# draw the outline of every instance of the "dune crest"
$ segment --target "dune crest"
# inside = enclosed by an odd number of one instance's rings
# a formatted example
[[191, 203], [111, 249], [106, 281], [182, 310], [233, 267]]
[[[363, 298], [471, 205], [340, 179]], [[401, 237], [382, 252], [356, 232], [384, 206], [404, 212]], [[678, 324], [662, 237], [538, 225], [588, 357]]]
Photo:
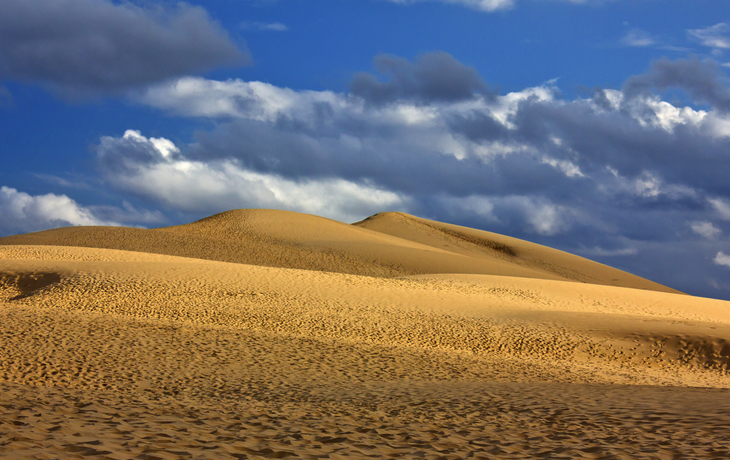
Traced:
[[149, 230], [111, 227], [74, 227], [0, 238], [0, 245], [42, 245], [90, 247], [133, 251], [273, 267], [292, 268], [382, 277], [394, 277], [421, 274], [447, 273], [484, 274], [573, 281], [677, 293], [674, 289], [583, 258], [522, 240], [488, 232], [422, 219], [402, 213], [381, 213], [351, 225], [316, 216], [287, 211], [244, 209], [225, 212], [188, 224]]

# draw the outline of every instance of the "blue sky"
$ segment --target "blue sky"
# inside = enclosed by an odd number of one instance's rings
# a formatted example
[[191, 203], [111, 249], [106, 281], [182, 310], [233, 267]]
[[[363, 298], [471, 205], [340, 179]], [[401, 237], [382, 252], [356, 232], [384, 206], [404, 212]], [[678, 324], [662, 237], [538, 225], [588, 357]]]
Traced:
[[468, 0], [436, 1], [342, 0], [287, 0], [178, 2], [83, 0], [3, 0], [0, 13], [0, 236], [70, 225], [122, 225], [152, 227], [183, 223], [232, 208], [261, 207], [308, 212], [352, 223], [379, 211], [394, 210], [511, 235], [579, 254], [697, 295], [730, 299], [730, 3], [722, 0]]

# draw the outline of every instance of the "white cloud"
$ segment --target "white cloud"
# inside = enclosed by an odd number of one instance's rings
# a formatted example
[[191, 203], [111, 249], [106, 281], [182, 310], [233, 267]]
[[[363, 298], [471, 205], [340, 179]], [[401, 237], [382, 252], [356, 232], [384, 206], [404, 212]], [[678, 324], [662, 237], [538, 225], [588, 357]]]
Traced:
[[278, 22], [271, 23], [255, 22], [251, 22], [247, 21], [239, 24], [239, 28], [246, 30], [269, 31], [277, 31], [281, 32], [289, 30], [285, 24]]
[[66, 195], [47, 194], [34, 196], [3, 185], [0, 189], [0, 232], [5, 234], [12, 233], [37, 231], [56, 227], [67, 226], [92, 225], [120, 225], [119, 223], [98, 218], [91, 209], [80, 205]]
[[[297, 91], [260, 82], [247, 82], [240, 80], [215, 81], [197, 77], [186, 77], [168, 83], [157, 85], [136, 96], [138, 102], [185, 116], [254, 120], [266, 123], [275, 123], [281, 120], [291, 120], [302, 126], [318, 128], [315, 124], [322, 119], [322, 106], [328, 109], [326, 124], [345, 119], [351, 125], [367, 126], [377, 130], [381, 127], [402, 128], [402, 134], [396, 141], [409, 148], [419, 148], [426, 152], [432, 151], [462, 159], [469, 157], [489, 158], [527, 150], [524, 145], [511, 145], [487, 140], [475, 141], [454, 134], [447, 124], [452, 117], [472, 113], [487, 114], [510, 129], [514, 127], [510, 119], [515, 116], [521, 102], [528, 100], [546, 102], [554, 100], [555, 93], [554, 80], [538, 87], [528, 88], [491, 99], [478, 95], [466, 101], [420, 105], [404, 100], [383, 106], [373, 106], [356, 96], [328, 91]], [[571, 178], [582, 175], [578, 167], [564, 160], [549, 159], [545, 162], [562, 171]], [[349, 141], [357, 140], [358, 150], [369, 142], [373, 144], [383, 142], [380, 138], [357, 137], [343, 133]]]
[[693, 199], [698, 197], [697, 191], [687, 186], [674, 184], [667, 184], [655, 173], [644, 171], [632, 178], [627, 178], [623, 176], [616, 170], [609, 166], [605, 170], [610, 174], [600, 180], [599, 190], [609, 194], [624, 193], [633, 196], [646, 199], [655, 199], [664, 198], [674, 200], [679, 200], [688, 198]]
[[[517, 0], [388, 0], [394, 3], [404, 4], [421, 3], [419, 2], [430, 1], [460, 5], [475, 10], [487, 12], [492, 12], [512, 8], [517, 2]], [[562, 0], [562, 1], [575, 4], [582, 4], [591, 3], [592, 0]]]
[[503, 96], [499, 96], [495, 104], [491, 104], [484, 108], [493, 116], [498, 120], [510, 128], [514, 128], [514, 124], [510, 120], [517, 112], [520, 103], [526, 100], [531, 99], [542, 102], [554, 101], [556, 89], [554, 85], [557, 80], [551, 80], [538, 87], [527, 88], [521, 91], [509, 93]]
[[726, 220], [730, 220], [730, 201], [724, 199], [718, 198], [708, 200], [715, 210], [721, 219]]
[[286, 88], [280, 88], [270, 84], [256, 81], [246, 82], [239, 79], [223, 81], [209, 80], [197, 77], [185, 77], [171, 82], [151, 87], [135, 98], [141, 103], [186, 116], [196, 116], [214, 118], [242, 118], [274, 122], [279, 115], [286, 114], [291, 116], [310, 117], [315, 105], [319, 103], [327, 103], [336, 106], [349, 106], [353, 103], [342, 95], [327, 91], [296, 91]]
[[553, 167], [561, 171], [568, 177], [585, 177], [580, 168], [571, 162], [566, 160], [558, 160], [548, 157], [543, 157], [541, 161], [545, 164], [548, 164]]
[[516, 0], [390, 0], [391, 2], [403, 4], [408, 4], [426, 1], [440, 1], [443, 3], [447, 3], [461, 5], [473, 9], [488, 12], [509, 8], [513, 6]]
[[721, 251], [717, 253], [715, 259], [714, 257], [714, 262], [715, 264], [730, 267], [730, 255], [727, 255], [723, 252]]
[[721, 230], [716, 227], [710, 222], [694, 222], [689, 225], [693, 231], [707, 239], [714, 239], [722, 233]]
[[716, 25], [704, 28], [688, 30], [689, 35], [697, 39], [705, 46], [719, 50], [730, 49], [730, 24], [726, 23], [718, 23]]
[[459, 214], [469, 213], [467, 214], [474, 214], [487, 221], [497, 222], [500, 220], [494, 215], [495, 206], [493, 198], [475, 195], [464, 197], [442, 196], [438, 198], [439, 204], [446, 209]]
[[532, 226], [535, 232], [542, 235], [555, 235], [565, 231], [571, 226], [571, 213], [569, 209], [563, 206], [553, 204], [537, 200], [520, 197], [518, 200], [523, 207], [526, 219]]
[[636, 47], [645, 47], [655, 45], [657, 42], [649, 33], [641, 29], [637, 28], [633, 28], [621, 39], [621, 43], [625, 46]]
[[440, 197], [438, 201], [453, 212], [475, 214], [487, 221], [498, 222], [511, 219], [516, 216], [527, 224], [527, 232], [542, 235], [553, 236], [567, 231], [572, 225], [576, 217], [576, 212], [568, 207], [555, 204], [544, 198], [523, 196], [501, 196], [494, 197], [475, 195], [465, 197]]
[[[96, 152], [102, 160], [108, 155], [127, 155], [123, 168], [106, 168], [107, 178], [117, 187], [154, 200], [168, 207], [187, 212], [205, 212], [210, 213], [237, 208], [275, 208], [315, 214], [347, 222], [352, 222], [384, 210], [403, 210], [408, 199], [368, 183], [358, 183], [341, 179], [317, 179], [293, 180], [276, 175], [256, 172], [241, 166], [239, 162], [230, 159], [205, 162], [190, 160], [181, 155], [174, 157], [162, 153], [166, 150], [180, 151], [172, 142], [166, 139], [147, 139], [137, 131], [127, 130], [122, 138], [104, 137]], [[153, 161], [138, 161], [139, 156], [135, 149], [159, 152]], [[136, 144], [128, 143], [131, 138]]]
[[717, 138], [730, 137], [730, 116], [724, 114], [720, 114], [712, 111], [703, 121], [703, 127], [710, 136]]
[[[708, 112], [704, 110], [696, 110], [689, 106], [677, 107], [661, 99], [658, 95], [646, 94], [634, 97], [627, 100], [621, 91], [608, 89], [602, 91], [605, 98], [604, 103], [607, 103], [610, 110], [625, 110], [644, 127], [659, 127], [671, 133], [677, 125], [688, 125], [711, 130], [719, 136], [723, 135], [725, 127], [720, 125], [724, 119], [716, 112]], [[592, 98], [590, 101], [596, 111], [604, 111], [603, 107], [597, 104]]]
[[646, 96], [636, 97], [621, 106], [625, 106], [633, 118], [637, 120], [642, 126], [648, 126], [659, 127], [671, 133], [677, 125], [690, 125], [700, 127], [706, 120], [709, 112], [702, 110], [695, 110], [690, 107], [677, 107], [665, 101], [662, 101], [658, 95], [644, 95]]
[[592, 248], [584, 249], [579, 250], [578, 252], [588, 257], [592, 256], [607, 257], [627, 256], [638, 255], [638, 249], [633, 247], [628, 248], [616, 249], [605, 249], [597, 246]]
[[283, 116], [303, 121], [316, 119], [317, 111], [322, 105], [327, 105], [334, 111], [330, 117], [344, 116], [356, 119], [376, 120], [400, 125], [419, 126], [438, 124], [451, 115], [475, 111], [486, 112], [510, 128], [510, 118], [516, 114], [519, 104], [528, 99], [545, 102], [554, 100], [555, 90], [554, 79], [542, 85], [499, 96], [493, 101], [488, 101], [482, 97], [476, 97], [470, 100], [444, 104], [416, 105], [409, 101], [402, 101], [383, 107], [368, 107], [361, 98], [331, 91], [297, 91], [257, 81], [248, 82], [237, 79], [217, 81], [196, 77], [185, 77], [180, 79], [151, 87], [136, 96], [138, 102], [185, 116], [216, 118], [238, 118], [272, 122]]

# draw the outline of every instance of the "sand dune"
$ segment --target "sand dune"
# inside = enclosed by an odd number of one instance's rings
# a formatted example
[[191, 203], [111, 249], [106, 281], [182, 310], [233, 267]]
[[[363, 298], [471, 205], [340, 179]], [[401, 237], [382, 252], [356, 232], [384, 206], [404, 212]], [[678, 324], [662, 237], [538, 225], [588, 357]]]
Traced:
[[512, 238], [395, 213], [382, 213], [353, 225], [288, 212], [243, 210], [220, 214], [188, 225], [153, 230], [96, 228], [61, 229], [0, 239], [0, 458], [379, 458], [383, 457], [460, 458], [730, 458], [730, 302], [692, 297], [588, 260]]
[[576, 281], [670, 292], [677, 291], [650, 281], [580, 257], [521, 240], [487, 232], [430, 221], [401, 213], [382, 213], [355, 224], [349, 225], [320, 217], [292, 212], [268, 210], [236, 210], [223, 213], [186, 225], [149, 230], [130, 228], [102, 227], [74, 227], [0, 238], [0, 245], [48, 245], [88, 247], [134, 251], [274, 267], [292, 268], [385, 277], [433, 273], [485, 274]]

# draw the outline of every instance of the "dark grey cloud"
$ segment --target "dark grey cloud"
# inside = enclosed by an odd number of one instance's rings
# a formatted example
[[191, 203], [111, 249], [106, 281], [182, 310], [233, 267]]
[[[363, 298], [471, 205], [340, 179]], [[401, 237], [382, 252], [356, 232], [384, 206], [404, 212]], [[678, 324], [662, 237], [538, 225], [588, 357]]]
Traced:
[[139, 7], [127, 2], [119, 4], [106, 0], [2, 0], [0, 4], [0, 78], [42, 83], [68, 93], [80, 93], [117, 91], [145, 85], [188, 74], [200, 72], [221, 66], [237, 66], [249, 62], [250, 58], [244, 44], [237, 45], [232, 42], [223, 28], [210, 18], [204, 9], [182, 3], [172, 7]]
[[352, 94], [359, 96], [372, 103], [381, 104], [404, 99], [423, 103], [443, 101], [448, 102], [472, 98], [475, 93], [486, 95], [490, 93], [485, 82], [474, 68], [465, 66], [448, 53], [442, 52], [433, 52], [422, 55], [413, 62], [393, 55], [377, 55], [372, 62], [376, 70], [387, 81], [380, 81], [377, 76], [363, 72], [355, 73], [350, 86]]
[[623, 91], [629, 98], [653, 89], [664, 90], [670, 88], [678, 88], [687, 92], [697, 103], [706, 103], [724, 112], [730, 111], [730, 89], [727, 84], [727, 77], [715, 62], [707, 60], [703, 62], [695, 57], [689, 59], [671, 60], [664, 58], [654, 62], [650, 71], [645, 74], [631, 77], [624, 84]]
[[510, 137], [509, 129], [501, 122], [489, 114], [474, 110], [467, 113], [450, 115], [447, 119], [447, 123], [450, 129], [455, 133], [464, 136], [473, 141], [477, 141], [504, 140]]

